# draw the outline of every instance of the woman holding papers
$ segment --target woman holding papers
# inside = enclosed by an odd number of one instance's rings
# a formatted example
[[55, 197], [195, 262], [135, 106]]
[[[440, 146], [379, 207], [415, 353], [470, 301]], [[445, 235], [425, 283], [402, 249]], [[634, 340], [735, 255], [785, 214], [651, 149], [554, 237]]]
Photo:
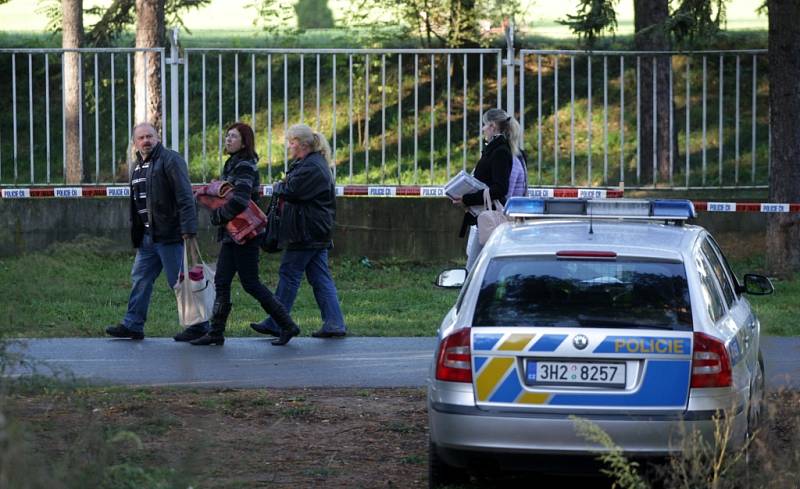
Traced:
[[[515, 163], [515, 156], [524, 169], [524, 157], [519, 146], [520, 138], [520, 127], [517, 121], [503, 110], [494, 108], [484, 113], [482, 120], [485, 145], [480, 159], [473, 172], [473, 176], [488, 186], [491, 202], [499, 201], [504, 205], [507, 198], [522, 192], [523, 185], [515, 184], [512, 192], [509, 191], [509, 185]], [[476, 216], [467, 210], [464, 215], [459, 237], [464, 237], [469, 232], [467, 247], [467, 261], [466, 268], [470, 271], [482, 247], [477, 239]], [[484, 202], [483, 190], [465, 194], [460, 198], [453, 199], [454, 203], [462, 204], [468, 209], [474, 206], [483, 206]]]

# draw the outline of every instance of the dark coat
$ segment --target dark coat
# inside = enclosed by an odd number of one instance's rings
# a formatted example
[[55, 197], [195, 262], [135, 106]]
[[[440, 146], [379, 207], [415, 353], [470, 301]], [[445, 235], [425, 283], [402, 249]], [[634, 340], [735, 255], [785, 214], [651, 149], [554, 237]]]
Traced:
[[293, 250], [330, 248], [332, 244], [331, 240], [335, 222], [336, 207], [335, 196], [335, 186], [332, 174], [327, 162], [320, 152], [309, 153], [303, 160], [297, 160], [289, 167], [285, 180], [276, 184], [273, 191], [275, 195], [283, 197], [284, 203], [281, 215], [280, 240], [282, 248]]
[[[485, 146], [473, 173], [475, 177], [489, 187], [492, 201], [497, 200], [505, 204], [512, 164], [512, 156], [511, 149], [504, 135], [498, 135]], [[465, 206], [483, 206], [483, 191], [463, 195], [462, 201]], [[459, 236], [464, 238], [470, 226], [477, 223], [476, 217], [465, 211]]]
[[247, 208], [251, 199], [257, 203], [259, 198], [260, 179], [257, 168], [257, 161], [253, 158], [247, 157], [240, 152], [229, 157], [223, 168], [221, 179], [230, 183], [233, 187], [233, 194], [219, 210], [220, 224], [217, 238], [219, 242], [228, 243], [235, 242], [226, 229], [225, 224]]
[[[197, 214], [186, 162], [178, 153], [163, 147], [159, 142], [153, 149], [150, 155], [151, 162], [146, 184], [146, 202], [150, 223], [150, 232], [154, 242], [163, 243], [175, 243], [182, 242], [182, 234], [197, 234]], [[145, 231], [144, 223], [137, 212], [131, 184], [130, 200], [131, 234], [133, 246], [139, 248]], [[137, 153], [137, 162], [142, 163], [141, 156]]]

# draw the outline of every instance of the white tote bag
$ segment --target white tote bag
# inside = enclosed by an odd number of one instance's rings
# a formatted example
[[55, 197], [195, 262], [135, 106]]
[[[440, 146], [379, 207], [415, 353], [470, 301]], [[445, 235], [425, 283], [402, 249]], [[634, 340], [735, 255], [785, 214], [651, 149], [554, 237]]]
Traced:
[[[215, 298], [215, 290], [214, 281], [215, 269], [203, 262], [196, 239], [185, 240], [182, 271], [174, 288], [176, 294], [179, 322], [182, 326], [186, 327], [210, 320]], [[192, 259], [191, 264], [189, 258], [189, 250], [190, 246]]]
[[492, 210], [492, 205], [489, 188], [485, 188], [483, 193], [484, 201], [484, 209], [477, 217], [478, 236], [480, 245], [485, 245], [495, 228], [501, 224], [507, 221], [504, 211], [503, 205], [497, 200], [494, 201], [494, 206], [496, 210]]

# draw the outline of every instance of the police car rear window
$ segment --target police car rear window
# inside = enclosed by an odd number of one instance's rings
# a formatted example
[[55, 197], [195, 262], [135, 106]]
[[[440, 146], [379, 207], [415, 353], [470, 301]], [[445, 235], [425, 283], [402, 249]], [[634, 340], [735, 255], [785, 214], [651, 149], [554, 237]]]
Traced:
[[539, 326], [656, 329], [692, 331], [692, 315], [685, 269], [683, 263], [673, 262], [618, 259], [614, 260], [565, 260], [552, 257], [510, 257], [493, 259], [488, 265], [474, 311], [473, 326]]

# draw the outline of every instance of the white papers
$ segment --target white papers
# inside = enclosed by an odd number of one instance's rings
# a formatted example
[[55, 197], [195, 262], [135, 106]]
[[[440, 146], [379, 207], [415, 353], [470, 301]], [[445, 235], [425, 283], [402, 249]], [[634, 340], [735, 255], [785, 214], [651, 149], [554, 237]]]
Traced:
[[[462, 170], [449, 181], [444, 187], [446, 195], [453, 199], [461, 199], [463, 195], [480, 191], [488, 187], [485, 184], [470, 174]], [[469, 207], [467, 211], [476, 216], [485, 209], [483, 205]]]

